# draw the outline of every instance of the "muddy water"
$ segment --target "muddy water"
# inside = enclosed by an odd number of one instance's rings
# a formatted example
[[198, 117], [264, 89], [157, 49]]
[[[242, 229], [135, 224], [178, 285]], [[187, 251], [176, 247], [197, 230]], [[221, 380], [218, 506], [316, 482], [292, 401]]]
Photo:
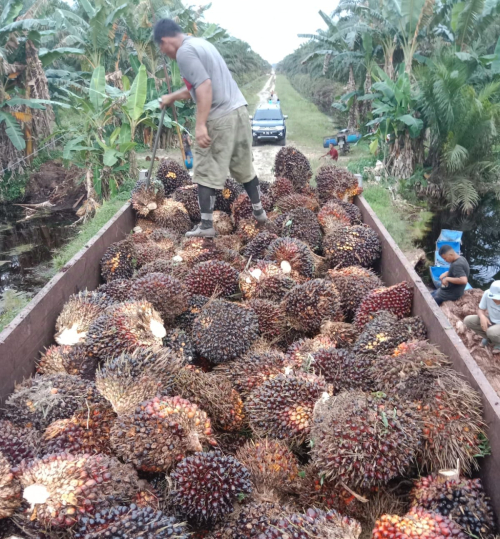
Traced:
[[47, 273], [48, 264], [52, 258], [55, 250], [67, 243], [76, 233], [76, 229], [68, 227], [76, 220], [74, 212], [62, 212], [41, 214], [36, 218], [25, 220], [26, 213], [22, 208], [11, 205], [0, 205], [0, 299], [6, 290], [13, 290], [27, 293], [31, 295], [44, 285], [48, 278]]

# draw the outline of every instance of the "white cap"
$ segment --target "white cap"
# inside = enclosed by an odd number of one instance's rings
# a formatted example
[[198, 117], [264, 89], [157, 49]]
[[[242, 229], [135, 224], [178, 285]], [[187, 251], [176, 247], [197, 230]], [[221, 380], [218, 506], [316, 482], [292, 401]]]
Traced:
[[500, 281], [494, 281], [490, 287], [488, 295], [489, 299], [500, 300]]

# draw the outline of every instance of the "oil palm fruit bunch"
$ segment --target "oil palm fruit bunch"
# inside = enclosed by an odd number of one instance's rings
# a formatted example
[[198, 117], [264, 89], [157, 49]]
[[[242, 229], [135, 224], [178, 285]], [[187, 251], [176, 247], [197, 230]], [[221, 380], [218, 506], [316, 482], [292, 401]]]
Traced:
[[[128, 278], [124, 279], [117, 279], [106, 283], [99, 286], [96, 292], [106, 296], [110, 299], [110, 306], [113, 302], [118, 303], [124, 302], [132, 300], [131, 299], [130, 291], [131, 279]], [[101, 310], [99, 315], [103, 314]], [[138, 271], [142, 271], [142, 268]], [[134, 274], [137, 276], [137, 273]]]
[[345, 168], [338, 167], [334, 165], [325, 165], [320, 168], [316, 176], [316, 184], [320, 199], [324, 202], [334, 198], [347, 201], [352, 202], [353, 197], [361, 193], [363, 189], [359, 188], [357, 178]]
[[39, 451], [40, 439], [40, 435], [38, 431], [32, 428], [22, 427], [14, 424], [8, 420], [0, 420], [0, 454], [9, 461], [10, 465], [15, 467], [24, 459], [31, 459], [36, 457]]
[[161, 227], [152, 221], [148, 218], [144, 218], [138, 217], [136, 222], [136, 226], [133, 228], [134, 236], [137, 234], [148, 236], [152, 231]]
[[43, 430], [54, 421], [71, 417], [77, 410], [93, 403], [98, 404], [103, 402], [95, 387], [94, 382], [83, 379], [77, 376], [60, 373], [48, 375], [37, 375], [21, 383], [7, 399], [5, 409], [5, 416], [15, 424], [22, 426], [33, 427], [39, 430]]
[[278, 239], [277, 235], [268, 231], [264, 231], [259, 233], [252, 239], [248, 243], [244, 248], [242, 252], [244, 256], [248, 258], [252, 257], [252, 260], [257, 260], [263, 258], [266, 250], [269, 246], [274, 240]]
[[258, 318], [254, 311], [243, 306], [222, 300], [213, 300], [203, 307], [200, 313], [193, 323], [192, 332], [193, 343], [197, 352], [213, 363], [224, 363], [244, 354], [250, 347], [258, 335]]
[[[253, 211], [252, 204], [250, 199], [246, 193], [242, 193], [234, 201], [231, 206], [231, 214], [233, 218], [235, 225], [238, 226], [241, 221], [247, 219], [253, 219]], [[269, 196], [262, 193], [260, 197], [263, 209], [267, 212], [272, 210], [272, 202]]]
[[0, 452], [0, 520], [12, 516], [16, 510], [21, 504], [22, 500], [21, 495], [22, 490], [20, 485], [12, 472], [12, 465]]
[[161, 181], [164, 187], [166, 197], [169, 196], [178, 188], [191, 184], [191, 178], [188, 172], [177, 162], [171, 159], [164, 159], [159, 164], [157, 172], [157, 180]]
[[[354, 318], [356, 312], [364, 299], [375, 289], [382, 287], [382, 282], [378, 276], [369, 269], [358, 266], [350, 266], [343, 268], [329, 270], [325, 278], [333, 282], [339, 294], [339, 298], [341, 302], [342, 310], [346, 319], [351, 320]], [[385, 309], [376, 309], [380, 311]]]
[[198, 263], [216, 258], [217, 252], [216, 246], [212, 238], [198, 238], [186, 238], [182, 240], [181, 247], [177, 250], [175, 259], [180, 262], [181, 261], [191, 268]]
[[372, 320], [375, 313], [382, 311], [387, 311], [396, 315], [399, 320], [404, 317], [410, 315], [413, 297], [413, 290], [408, 282], [404, 281], [390, 287], [383, 287], [372, 290], [362, 301], [357, 310], [354, 319], [354, 323], [358, 329], [362, 329], [368, 321]]
[[227, 213], [220, 211], [213, 211], [213, 225], [218, 235], [224, 236], [231, 235], [234, 231], [234, 226], [230, 217]]
[[440, 539], [444, 537], [456, 539], [465, 539], [468, 537], [459, 526], [451, 520], [439, 514], [420, 508], [412, 508], [409, 513], [402, 517], [397, 515], [383, 515], [376, 522], [372, 534], [372, 539], [395, 539], [403, 536], [409, 539], [416, 539], [424, 537], [427, 539]]
[[318, 219], [323, 229], [328, 228], [328, 224], [331, 219], [335, 219], [340, 222], [350, 225], [362, 224], [362, 219], [361, 212], [358, 207], [351, 203], [336, 199], [332, 199], [325, 203], [318, 214]]
[[173, 397], [157, 397], [143, 402], [130, 411], [119, 415], [111, 429], [111, 446], [117, 455], [131, 463], [139, 470], [150, 472], [162, 472], [167, 471], [188, 453], [202, 451], [203, 445], [216, 443], [212, 436], [211, 422], [206, 413], [200, 410], [198, 406], [178, 396]]
[[139, 216], [146, 217], [153, 211], [157, 209], [162, 203], [165, 197], [165, 190], [161, 181], [156, 180], [152, 180], [148, 188], [146, 180], [139, 180], [136, 184], [131, 193], [132, 206]]
[[297, 458], [284, 442], [265, 438], [254, 441], [249, 441], [237, 451], [236, 458], [249, 472], [252, 485], [252, 496], [255, 501], [261, 499], [265, 501], [278, 500], [281, 496], [285, 496], [294, 490], [299, 477], [299, 468]]
[[158, 244], [152, 241], [147, 241], [149, 242], [139, 244], [135, 246], [135, 268], [139, 269], [143, 266], [152, 262], [158, 259], [163, 258], [168, 255]]
[[308, 366], [310, 362], [311, 354], [324, 349], [334, 347], [334, 343], [326, 336], [322, 335], [317, 335], [316, 337], [299, 339], [295, 340], [287, 349], [285, 359], [285, 366], [289, 367], [293, 369], [303, 370], [304, 366]]
[[417, 403], [416, 409], [422, 425], [422, 435], [423, 441], [420, 451], [419, 458], [430, 471], [455, 467], [458, 459], [462, 469], [467, 473], [478, 467], [475, 457], [483, 453], [483, 447], [486, 437], [484, 433], [485, 426], [482, 420], [482, 408], [480, 395], [453, 369], [442, 369], [442, 371], [429, 387], [422, 400]]
[[133, 503], [132, 505], [107, 508], [95, 515], [83, 517], [79, 521], [74, 534], [75, 539], [102, 539], [111, 537], [115, 539], [129, 539], [133, 537], [141, 537], [153, 539], [188, 539], [189, 535], [186, 528], [186, 524], [178, 522], [176, 518], [165, 514], [151, 507], [138, 507]]
[[313, 255], [307, 244], [295, 238], [279, 238], [270, 244], [266, 252], [266, 260], [275, 262], [281, 268], [283, 272], [293, 277], [293, 271], [301, 276], [309, 278], [313, 278], [315, 266]]
[[231, 206], [236, 199], [239, 195], [244, 193], [244, 187], [235, 180], [230, 177], [225, 180], [224, 188], [221, 190], [217, 190], [216, 195], [215, 205], [214, 209], [217, 211], [221, 211], [228, 214], [231, 214]]
[[282, 177], [277, 177], [274, 182], [271, 186], [271, 190], [270, 190], [272, 198], [277, 201], [282, 198], [291, 195], [295, 193], [295, 190], [292, 183], [289, 179]]
[[222, 374], [206, 373], [191, 367], [186, 367], [178, 371], [174, 379], [171, 394], [178, 395], [197, 405], [208, 414], [214, 427], [223, 431], [237, 431], [241, 429], [244, 420], [243, 409], [243, 403], [238, 393], [232, 386], [229, 380]]
[[169, 228], [181, 234], [186, 233], [192, 226], [190, 217], [188, 212], [183, 204], [172, 199], [165, 199], [163, 203], [157, 209], [152, 212], [152, 219], [162, 228]]
[[325, 258], [328, 260], [332, 268], [353, 266], [358, 265], [366, 267], [370, 267], [381, 255], [381, 246], [380, 241], [375, 231], [371, 228], [365, 225], [355, 225], [339, 227], [333, 230], [323, 238], [323, 250]]
[[204, 306], [209, 302], [209, 298], [201, 295], [191, 295], [188, 299], [188, 307], [186, 311], [177, 318], [175, 324], [177, 329], [184, 330], [190, 335], [192, 328], [194, 322], [201, 312]]
[[56, 329], [55, 340], [58, 345], [74, 345], [84, 341], [88, 329], [95, 319], [101, 315], [103, 310], [114, 303], [114, 300], [107, 295], [100, 292], [93, 292], [86, 291], [72, 295], [65, 304], [56, 322]]
[[359, 333], [355, 326], [351, 324], [343, 322], [326, 321], [321, 325], [320, 334], [330, 339], [334, 347], [339, 348], [350, 348], [359, 337]]
[[[258, 260], [245, 271], [240, 274], [239, 281], [241, 291], [246, 299], [252, 299], [256, 294], [256, 290], [260, 285], [260, 284], [265, 282], [267, 286], [267, 279], [273, 276], [285, 275], [281, 269], [273, 262]], [[296, 282], [292, 280], [293, 286], [295, 286]]]
[[313, 410], [317, 401], [328, 389], [326, 382], [322, 378], [311, 375], [289, 373], [291, 374], [280, 374], [266, 381], [251, 392], [245, 403], [245, 409], [253, 432], [258, 436], [282, 440], [293, 445], [300, 445], [305, 441], [311, 429]]
[[198, 198], [198, 184], [193, 184], [180, 187], [175, 190], [172, 197], [174, 201], [181, 203], [184, 206], [188, 213], [191, 221], [195, 222], [199, 222], [201, 219], [201, 215], [199, 203]]
[[334, 201], [332, 200], [323, 205], [323, 206], [317, 217], [322, 230], [325, 234], [329, 234], [339, 227], [351, 225], [351, 221], [348, 215], [342, 208], [332, 204]]
[[405, 318], [400, 320], [393, 314], [386, 311], [381, 311], [369, 322], [364, 327], [353, 347], [353, 352], [357, 354], [366, 354], [373, 357], [391, 352], [402, 343], [411, 340], [422, 340], [426, 338], [426, 331], [425, 326], [419, 317]]
[[291, 181], [293, 186], [296, 191], [299, 191], [307, 185], [312, 176], [312, 171], [311, 166], [305, 155], [295, 148], [290, 146], [288, 146], [280, 149], [275, 158], [274, 170], [276, 178], [285, 178]]
[[288, 212], [282, 228], [282, 235], [300, 240], [309, 246], [311, 250], [318, 251], [321, 249], [322, 239], [322, 232], [316, 215], [309, 209], [299, 207]]
[[295, 209], [299, 208], [303, 208], [307, 209], [316, 213], [319, 211], [319, 203], [317, 199], [309, 196], [297, 193], [292, 193], [281, 197], [276, 200], [275, 206], [278, 211], [282, 213], [287, 213]]
[[177, 245], [180, 240], [180, 235], [174, 230], [166, 228], [157, 229], [150, 234], [149, 239], [162, 249], [164, 252], [164, 256], [167, 257], [175, 252]]
[[225, 518], [225, 516], [233, 512], [235, 501], [251, 493], [252, 489], [248, 470], [232, 456], [222, 454], [218, 450], [206, 453], [200, 453], [187, 457], [178, 464], [171, 476], [175, 486], [172, 495], [172, 503], [183, 516], [198, 522], [206, 522], [215, 523]]
[[48, 455], [42, 458], [31, 461], [23, 461], [17, 470], [16, 475], [23, 489], [23, 497], [28, 503], [30, 507], [25, 510], [22, 516], [27, 520], [33, 522], [44, 528], [69, 528], [75, 525], [79, 516], [95, 514], [107, 505], [131, 501], [140, 489], [140, 481], [132, 467], [121, 463], [115, 458], [100, 454], [96, 455], [60, 453]]
[[286, 315], [289, 323], [294, 329], [310, 333], [318, 332], [323, 322], [327, 320], [338, 320], [342, 316], [338, 294], [335, 287], [332, 282], [322, 279], [313, 279], [295, 287], [283, 298], [282, 304], [282, 308]]
[[211, 260], [206, 262], [202, 262], [193, 267], [189, 274], [184, 278], [184, 283], [190, 295], [200, 295], [208, 297], [215, 295], [221, 297], [228, 297], [234, 295], [238, 288], [239, 272], [228, 263], [217, 260]]
[[164, 347], [172, 351], [177, 357], [181, 359], [184, 364], [191, 364], [195, 357], [194, 349], [190, 337], [183, 329], [177, 327], [167, 332], [167, 334], [163, 339], [163, 347]]
[[135, 279], [131, 284], [131, 296], [135, 299], [149, 302], [160, 315], [165, 324], [171, 325], [176, 317], [183, 313], [187, 308], [188, 291], [185, 285], [180, 281], [174, 277], [161, 273], [148, 273], [142, 277]]
[[364, 391], [372, 390], [374, 385], [369, 370], [372, 362], [368, 358], [361, 356], [357, 356], [348, 350], [331, 347], [318, 350], [311, 354], [304, 368], [308, 368], [324, 377], [327, 383], [332, 384], [336, 393], [346, 390], [357, 389]]
[[280, 352], [276, 350], [271, 350], [264, 352], [249, 352], [229, 363], [220, 364], [215, 368], [215, 372], [219, 372], [229, 378], [236, 390], [245, 398], [256, 388], [263, 384], [267, 380], [276, 376], [284, 372], [285, 367], [284, 362], [284, 355]]
[[90, 379], [94, 377], [97, 365], [94, 358], [89, 358], [86, 354], [85, 347], [79, 344], [72, 346], [68, 345], [60, 346], [51, 346], [42, 354], [37, 367], [37, 374], [50, 374], [63, 373], [80, 376]]
[[244, 304], [246, 305], [255, 312], [258, 318], [259, 330], [261, 336], [268, 341], [273, 341], [280, 338], [286, 330], [286, 318], [281, 306], [268, 300], [253, 299]]
[[494, 516], [490, 501], [483, 489], [480, 479], [470, 479], [462, 477], [454, 478], [447, 478], [440, 475], [431, 475], [417, 480], [411, 494], [412, 506], [422, 508], [442, 515], [457, 523], [469, 536], [486, 538], [494, 535], [495, 529], [495, 523]]
[[140, 347], [148, 347], [162, 344], [162, 339], [167, 334], [159, 314], [149, 302], [141, 300], [114, 305], [108, 308], [103, 315], [96, 319], [88, 331], [85, 343], [87, 355], [94, 358], [100, 362], [118, 355], [124, 352], [130, 352]]
[[[189, 271], [188, 266], [181, 261], [174, 260], [173, 258], [169, 259], [161, 258], [144, 265], [136, 272], [135, 277], [138, 278], [142, 277], [150, 273], [161, 273], [175, 277], [182, 281]], [[117, 281], [103, 286], [106, 287], [122, 281]], [[130, 289], [130, 282], [123, 280], [124, 286], [126, 282]], [[123, 297], [125, 298], [118, 301], [126, 301], [128, 297]]]
[[166, 348], [157, 347], [152, 349], [140, 348], [131, 353], [125, 353], [107, 360], [96, 374], [96, 388], [105, 399], [109, 402], [116, 413], [121, 414], [130, 412], [143, 401], [150, 399], [163, 392], [169, 391], [178, 372], [185, 364], [184, 357]]
[[109, 440], [110, 430], [116, 416], [109, 406], [99, 405], [93, 405], [87, 408], [77, 411], [71, 418], [58, 420], [50, 424], [42, 435], [42, 451], [44, 455], [55, 453], [62, 453], [111, 454]]
[[214, 238], [214, 243], [218, 249], [226, 249], [239, 252], [242, 247], [242, 242], [240, 238], [235, 234], [225, 235], [224, 236], [220, 235]]
[[409, 468], [416, 454], [421, 434], [418, 417], [395, 399], [364, 393], [360, 391], [348, 391], [329, 399], [323, 399], [315, 409], [314, 418], [311, 434], [313, 445], [311, 452], [312, 461], [322, 474], [328, 479], [342, 482], [352, 488], [387, 484], [389, 480], [402, 474]]
[[108, 248], [101, 259], [100, 263], [101, 267], [101, 274], [105, 282], [108, 282], [119, 279], [130, 279], [133, 275], [135, 264], [136, 253], [135, 246], [132, 240], [128, 238], [112, 244]]

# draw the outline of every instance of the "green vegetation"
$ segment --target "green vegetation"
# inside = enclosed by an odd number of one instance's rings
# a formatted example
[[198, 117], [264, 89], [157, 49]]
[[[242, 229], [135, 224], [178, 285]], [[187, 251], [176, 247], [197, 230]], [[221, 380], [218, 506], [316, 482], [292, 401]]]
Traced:
[[259, 102], [258, 92], [260, 92], [264, 86], [267, 79], [269, 78], [268, 75], [262, 75], [262, 76], [240, 87], [243, 94], [248, 103], [248, 108], [249, 112], [254, 112], [256, 106]]
[[2, 331], [17, 315], [31, 300], [31, 296], [21, 291], [6, 290], [0, 300], [0, 331]]

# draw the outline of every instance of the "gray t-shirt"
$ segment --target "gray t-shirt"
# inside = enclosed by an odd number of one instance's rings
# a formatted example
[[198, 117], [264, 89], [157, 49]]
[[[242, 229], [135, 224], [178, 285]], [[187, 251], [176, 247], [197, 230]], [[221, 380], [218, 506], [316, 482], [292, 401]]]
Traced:
[[207, 79], [211, 79], [213, 96], [211, 109], [209, 115], [209, 121], [226, 115], [232, 111], [248, 104], [247, 103], [232, 76], [223, 58], [214, 46], [206, 40], [187, 36], [177, 52], [176, 59], [183, 79], [194, 101], [196, 102], [195, 90]]
[[[445, 287], [441, 287], [438, 292], [439, 298], [445, 301], [455, 301], [461, 297], [465, 290], [466, 284], [462, 285], [450, 283]], [[448, 272], [448, 277], [457, 278], [465, 276], [468, 278], [470, 273], [470, 268], [468, 262], [464, 257], [460, 256], [455, 261], [451, 263]]]
[[488, 297], [489, 291], [485, 291], [483, 295], [479, 305], [479, 309], [486, 310], [488, 314], [490, 321], [494, 324], [500, 324], [500, 305], [497, 305], [492, 299]]

